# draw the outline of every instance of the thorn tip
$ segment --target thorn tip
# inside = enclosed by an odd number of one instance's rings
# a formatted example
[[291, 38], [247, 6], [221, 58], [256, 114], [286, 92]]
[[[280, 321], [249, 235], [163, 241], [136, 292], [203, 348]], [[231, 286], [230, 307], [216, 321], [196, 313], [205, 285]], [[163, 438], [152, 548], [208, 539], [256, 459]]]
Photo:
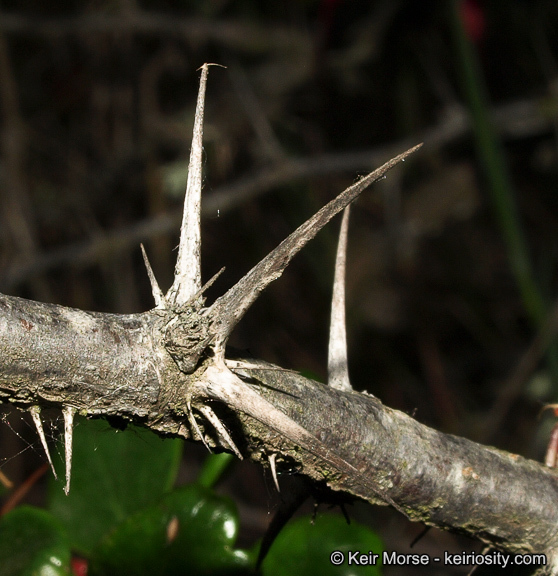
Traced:
[[256, 265], [242, 278], [222, 296], [213, 303], [210, 310], [215, 320], [213, 330], [215, 335], [214, 350], [217, 357], [222, 358], [228, 338], [234, 328], [261, 293], [270, 283], [280, 277], [292, 259], [334, 216], [345, 208], [352, 202], [370, 185], [381, 178], [391, 169], [422, 146], [419, 144], [393, 158], [372, 172], [360, 179], [323, 207], [299, 227]]

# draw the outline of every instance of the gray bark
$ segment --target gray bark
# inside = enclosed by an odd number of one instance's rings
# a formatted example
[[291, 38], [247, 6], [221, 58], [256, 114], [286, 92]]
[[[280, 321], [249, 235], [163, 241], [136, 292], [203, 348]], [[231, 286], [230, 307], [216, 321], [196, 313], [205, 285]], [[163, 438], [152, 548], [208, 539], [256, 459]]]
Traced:
[[313, 444], [295, 442], [267, 417], [261, 417], [230, 394], [228, 402], [215, 401], [214, 357], [202, 354], [199, 364], [190, 375], [181, 370], [166, 346], [169, 321], [179, 322], [184, 311], [155, 309], [144, 314], [124, 315], [93, 313], [0, 295], [0, 400], [26, 410], [33, 406], [62, 408], [71, 406], [84, 416], [119, 416], [161, 434], [193, 439], [187, 406], [190, 401], [208, 445], [229, 449], [221, 435], [205, 423], [198, 408], [210, 403], [244, 456], [263, 463], [274, 453], [278, 468], [294, 469], [332, 490], [377, 504], [390, 503], [413, 520], [467, 534], [509, 552], [544, 552], [554, 570], [557, 564], [558, 524], [558, 478], [556, 472], [534, 461], [432, 430], [402, 413], [384, 406], [377, 398], [360, 393], [340, 391], [263, 362], [251, 360], [245, 367], [232, 369], [243, 384], [315, 439]]

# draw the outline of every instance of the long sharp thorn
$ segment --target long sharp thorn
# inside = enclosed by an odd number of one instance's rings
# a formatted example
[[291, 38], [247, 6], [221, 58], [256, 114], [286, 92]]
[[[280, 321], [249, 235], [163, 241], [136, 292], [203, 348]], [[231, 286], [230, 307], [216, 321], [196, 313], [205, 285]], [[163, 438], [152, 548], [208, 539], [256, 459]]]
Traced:
[[353, 201], [370, 185], [384, 176], [383, 175], [423, 145], [419, 144], [392, 159], [348, 188], [325, 206], [296, 230], [255, 266], [240, 280], [213, 304], [209, 312], [214, 319], [213, 330], [215, 337], [214, 345], [216, 357], [223, 359], [225, 346], [228, 338], [233, 329], [260, 294], [272, 281], [279, 278], [293, 257], [338, 213]]
[[172, 304], [180, 305], [186, 303], [201, 288], [201, 264], [200, 260], [201, 240], [201, 200], [202, 178], [203, 130], [205, 95], [209, 65], [205, 63], [201, 68], [202, 71], [200, 81], [196, 108], [185, 198], [179, 246], [174, 281], [167, 295]]
[[76, 410], [72, 407], [68, 406], [63, 408], [64, 428], [65, 456], [66, 476], [65, 474], [66, 482], [64, 490], [65, 494], [69, 495], [71, 476], [73, 432], [73, 421]]
[[40, 415], [40, 408], [37, 406], [32, 406], [29, 410], [30, 413], [36, 428], [48, 461], [51, 468], [54, 476], [56, 479], [58, 478], [51, 457], [49, 449], [47, 444], [45, 435]]
[[345, 309], [345, 289], [346, 259], [348, 236], [348, 226], [350, 211], [350, 204], [344, 211], [340, 231], [335, 266], [332, 301], [328, 356], [328, 384], [335, 389], [346, 391], [351, 391], [352, 387], [349, 381]]
[[155, 301], [156, 307], [161, 308], [166, 308], [164, 295], [159, 286], [156, 279], [148, 258], [143, 244], [140, 244], [140, 246], [142, 253], [148, 276], [151, 285], [152, 291], [153, 296]]

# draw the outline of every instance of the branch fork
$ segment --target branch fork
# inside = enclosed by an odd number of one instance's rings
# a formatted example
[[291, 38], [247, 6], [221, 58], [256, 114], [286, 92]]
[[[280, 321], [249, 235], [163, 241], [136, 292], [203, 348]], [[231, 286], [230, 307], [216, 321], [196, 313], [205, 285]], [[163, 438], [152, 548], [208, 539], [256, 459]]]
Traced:
[[[264, 289], [282, 274], [294, 256], [338, 213], [345, 209], [336, 260], [328, 366], [330, 386], [344, 392], [352, 392], [348, 376], [346, 343], [344, 277], [349, 205], [372, 183], [384, 177], [387, 172], [418, 149], [420, 145], [409, 149], [357, 181], [300, 226], [214, 303], [206, 308], [203, 292], [218, 276], [222, 270], [203, 287], [201, 279], [201, 213], [203, 126], [206, 86], [210, 64], [204, 64], [201, 69], [178, 253], [173, 283], [167, 293], [163, 293], [156, 279], [143, 246], [141, 248], [158, 315], [163, 321], [159, 330], [162, 343], [182, 373], [193, 377], [184, 379], [186, 413], [192, 436], [197, 436], [209, 449], [209, 444], [194, 415], [194, 409], [214, 428], [224, 446], [241, 458], [242, 454], [226, 428], [207, 401], [219, 401], [254, 418], [333, 465], [340, 473], [359, 474], [355, 467], [337, 456], [323, 443], [268, 402], [237, 375], [242, 369], [250, 370], [250, 363], [239, 361], [226, 364], [225, 348], [231, 332]], [[63, 408], [66, 470], [65, 493], [70, 490], [71, 473], [73, 418], [77, 409], [67, 406]], [[49, 462], [52, 466], [38, 408], [33, 407], [31, 413]], [[271, 455], [270, 464], [275, 482], [278, 487], [275, 458]]]
[[[192, 431], [208, 446], [192, 410], [192, 404], [204, 398], [220, 401], [268, 425], [294, 442], [302, 445], [346, 472], [359, 474], [352, 465], [330, 453], [325, 445], [261, 397], [228, 368], [225, 358], [226, 343], [232, 331], [264, 289], [281, 275], [291, 260], [335, 215], [344, 210], [336, 261], [328, 365], [330, 386], [342, 391], [352, 391], [348, 376], [345, 319], [345, 296], [344, 291], [349, 205], [370, 185], [420, 147], [416, 146], [389, 161], [348, 188], [298, 228], [222, 296], [207, 308], [203, 307], [201, 275], [201, 206], [203, 127], [204, 104], [209, 64], [203, 64], [196, 109], [179, 247], [174, 280], [170, 290], [163, 297], [142, 247], [156, 306], [174, 311], [165, 327], [165, 346], [182, 372], [192, 375], [204, 357], [210, 357], [209, 366], [188, 393], [187, 412]], [[228, 448], [240, 458], [242, 454], [209, 404], [202, 403], [198, 410], [214, 428]], [[275, 459], [270, 462], [277, 487]], [[247, 363], [236, 367], [249, 369]]]

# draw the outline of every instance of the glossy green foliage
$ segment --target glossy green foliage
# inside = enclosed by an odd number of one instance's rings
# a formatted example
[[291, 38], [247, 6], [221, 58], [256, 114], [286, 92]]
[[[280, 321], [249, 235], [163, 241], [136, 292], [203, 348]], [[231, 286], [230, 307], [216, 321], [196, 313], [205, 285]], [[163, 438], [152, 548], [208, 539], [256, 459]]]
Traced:
[[[57, 576], [69, 574], [70, 551], [85, 556], [89, 576], [119, 576], [125, 574], [137, 576], [170, 576], [188, 574], [203, 576], [244, 576], [254, 574], [258, 545], [250, 552], [234, 548], [240, 525], [234, 502], [218, 494], [212, 489], [233, 459], [230, 455], [208, 456], [197, 483], [172, 490], [181, 456], [183, 442], [162, 439], [146, 430], [131, 427], [125, 432], [113, 430], [106, 422], [79, 420], [74, 432], [74, 460], [70, 496], [64, 494], [61, 481], [51, 481], [49, 504], [51, 512], [23, 506], [0, 519], [0, 564], [2, 576]], [[332, 552], [371, 551], [381, 555], [382, 545], [377, 536], [367, 528], [354, 523], [348, 525], [342, 517], [327, 515], [318, 518], [314, 524], [306, 517], [287, 524], [271, 548], [262, 568], [264, 576], [280, 576], [297, 573], [313, 576], [364, 574], [380, 576], [380, 566], [349, 566], [347, 562], [335, 567], [330, 560]]]
[[198, 484], [210, 488], [214, 487], [216, 483], [220, 480], [225, 472], [236, 459], [234, 455], [226, 453], [219, 454], [210, 454], [207, 456], [201, 469], [197, 480]]
[[0, 518], [0, 571], [3, 576], [67, 576], [69, 572], [70, 558], [70, 545], [66, 532], [60, 522], [48, 512], [38, 508], [23, 505]]
[[130, 573], [136, 576], [159, 576], [179, 574], [214, 575], [249, 574], [253, 560], [247, 552], [234, 549], [239, 523], [235, 505], [230, 499], [216, 494], [208, 488], [198, 485], [189, 485], [169, 493], [159, 503], [131, 516], [104, 539], [94, 554], [90, 569], [91, 576], [117, 576]]
[[[368, 528], [355, 522], [348, 524], [342, 516], [324, 515], [317, 517], [313, 524], [310, 515], [300, 518], [288, 524], [279, 534], [262, 565], [263, 576], [290, 576], [294, 574], [303, 574], [307, 576], [365, 576], [378, 576], [382, 574], [379, 560], [375, 565], [364, 566], [348, 563], [349, 552], [372, 553], [378, 554], [380, 561], [383, 550], [383, 544], [376, 534]], [[333, 552], [341, 552], [345, 558], [340, 565], [333, 564], [331, 558]]]
[[71, 488], [68, 497], [64, 494], [61, 482], [52, 482], [49, 491], [49, 508], [68, 530], [73, 548], [83, 554], [88, 554], [109, 530], [126, 519], [130, 515], [156, 502], [174, 483], [181, 456], [183, 444], [182, 440], [162, 439], [148, 430], [129, 426], [125, 432], [114, 430], [103, 420], [77, 420], [74, 432], [73, 457]]

